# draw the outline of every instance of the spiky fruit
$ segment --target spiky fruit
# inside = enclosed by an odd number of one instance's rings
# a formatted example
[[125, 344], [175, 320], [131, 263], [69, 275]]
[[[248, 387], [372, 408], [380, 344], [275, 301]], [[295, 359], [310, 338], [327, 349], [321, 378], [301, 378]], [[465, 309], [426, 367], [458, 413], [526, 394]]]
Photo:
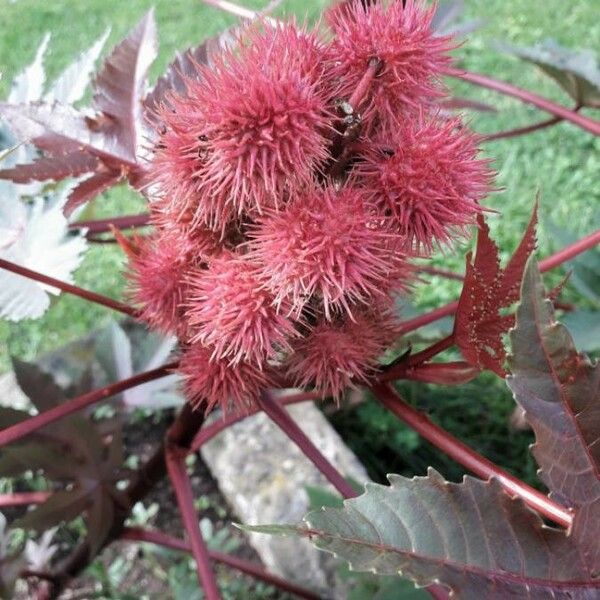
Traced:
[[418, 0], [366, 3], [361, 0], [355, 0], [328, 11], [327, 21], [335, 36], [328, 50], [330, 74], [339, 83], [341, 98], [349, 99], [366, 72], [371, 59], [380, 59], [381, 66], [371, 86], [364, 106], [359, 107], [367, 126], [372, 126], [375, 118], [385, 130], [392, 130], [405, 114], [420, 108], [443, 94], [439, 79], [449, 65], [450, 59], [446, 53], [453, 47], [449, 38], [435, 35], [431, 23], [435, 9]]
[[288, 360], [287, 373], [299, 387], [313, 386], [324, 396], [332, 396], [338, 400], [346, 389], [358, 383], [365, 383], [377, 371], [378, 359], [392, 341], [397, 337], [399, 330], [396, 319], [386, 310], [362, 310], [354, 315], [354, 321], [347, 316], [330, 321], [323, 319], [316, 324], [307, 335], [293, 344], [293, 353]]
[[274, 357], [278, 350], [289, 349], [288, 339], [296, 334], [292, 321], [276, 311], [271, 294], [262, 286], [256, 268], [248, 258], [226, 254], [211, 261], [208, 270], [198, 270], [190, 277], [186, 316], [191, 332], [190, 341], [211, 347], [213, 358], [228, 360], [233, 363], [244, 361], [260, 364], [268, 358]]
[[129, 295], [133, 302], [140, 307], [140, 318], [164, 333], [182, 333], [187, 327], [182, 317], [182, 306], [188, 291], [187, 274], [196, 264], [206, 259], [208, 247], [194, 242], [184, 235], [178, 235], [168, 231], [159, 231], [152, 235], [141, 238], [137, 241], [135, 251], [130, 253], [130, 260], [128, 268], [129, 282]]
[[186, 97], [173, 96], [170, 109], [160, 116], [166, 128], [157, 149], [154, 164], [162, 194], [173, 199], [173, 209], [194, 210], [193, 223], [203, 222], [214, 229], [222, 230], [231, 219], [245, 213], [256, 213], [282, 202], [286, 194], [294, 192], [310, 181], [327, 156], [327, 138], [330, 116], [328, 109], [329, 98], [322, 80], [322, 47], [314, 35], [290, 23], [272, 27], [248, 29], [236, 48], [227, 51], [215, 58], [211, 66], [200, 67], [199, 77], [189, 81]]
[[338, 190], [330, 186], [325, 188], [312, 187], [301, 194], [282, 211], [275, 211], [259, 220], [252, 232], [251, 256], [260, 266], [265, 283], [274, 295], [277, 303], [289, 302], [293, 311], [299, 312], [311, 297], [322, 306], [327, 318], [331, 318], [333, 312], [341, 310], [351, 314], [354, 306], [371, 302], [373, 297], [383, 297], [400, 288], [406, 283], [407, 271], [404, 255], [398, 251], [396, 236], [389, 231], [378, 217], [371, 214], [363, 190], [348, 186]]
[[383, 138], [366, 147], [361, 160], [356, 169], [356, 176], [382, 213], [392, 217], [399, 232], [416, 251], [424, 250], [430, 252], [436, 244], [446, 245], [468, 225], [473, 223], [476, 215], [481, 209], [479, 202], [491, 189], [493, 175], [488, 160], [478, 158], [477, 137], [462, 126], [460, 119], [444, 119], [420, 116], [403, 121], [393, 139]]
[[190, 402], [197, 405], [203, 405], [203, 409], [208, 413], [215, 405], [220, 404], [223, 410], [233, 407], [242, 411], [252, 405], [262, 390], [271, 385], [270, 377], [266, 370], [255, 364], [242, 361], [232, 364], [228, 359], [217, 359], [212, 356], [212, 350], [199, 344], [193, 344], [185, 349], [181, 356], [178, 370], [183, 375], [186, 395]]

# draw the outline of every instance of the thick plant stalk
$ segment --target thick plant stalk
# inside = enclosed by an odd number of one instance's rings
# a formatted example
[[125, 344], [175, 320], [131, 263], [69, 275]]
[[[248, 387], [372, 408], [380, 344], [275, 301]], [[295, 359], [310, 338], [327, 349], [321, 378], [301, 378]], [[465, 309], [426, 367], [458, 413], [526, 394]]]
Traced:
[[463, 275], [450, 271], [427, 266], [423, 265], [418, 265], [415, 269], [419, 272], [443, 277], [447, 279], [462, 281], [464, 279]]
[[496, 478], [510, 496], [519, 496], [529, 506], [545, 517], [566, 528], [570, 528], [572, 521], [572, 514], [568, 509], [550, 499], [540, 492], [532, 488], [517, 478], [507, 473], [444, 430], [430, 421], [428, 417], [406, 403], [389, 384], [380, 384], [373, 387], [372, 391], [382, 404], [419, 434], [457, 462], [483, 479]]
[[494, 79], [485, 75], [456, 69], [451, 69], [446, 73], [453, 77], [515, 98], [525, 103], [531, 104], [542, 110], [573, 124], [597, 136], [600, 136], [600, 122], [589, 118], [572, 109], [566, 107], [553, 102], [532, 92], [499, 80]]
[[99, 304], [132, 317], [137, 317], [137, 311], [133, 308], [121, 302], [108, 297], [50, 277], [17, 264], [0, 258], [0, 268], [4, 269], [27, 278], [46, 284], [94, 303]]
[[40, 504], [46, 501], [53, 493], [41, 491], [39, 492], [18, 492], [0, 495], [0, 508], [18, 506], [23, 506]]
[[109, 397], [147, 382], [169, 375], [177, 366], [178, 362], [172, 362], [155, 369], [140, 373], [128, 378], [92, 391], [67, 401], [60, 405], [0, 431], [0, 446], [16, 441], [47, 425], [101, 401]]
[[600, 230], [598, 230], [567, 246], [561, 250], [546, 258], [540, 261], [539, 266], [541, 272], [546, 272], [576, 257], [586, 251], [600, 244]]
[[390, 381], [402, 377], [406, 372], [410, 368], [425, 362], [429, 360], [444, 351], [450, 348], [454, 345], [454, 335], [450, 334], [421, 351], [402, 360], [396, 364], [392, 364], [382, 372], [378, 379], [380, 381]]
[[[586, 251], [600, 244], [600, 230], [598, 230], [567, 246], [561, 250], [540, 261], [539, 266], [541, 272], [546, 272], [572, 259]], [[405, 334], [418, 328], [427, 325], [447, 316], [453, 315], [456, 311], [458, 307], [458, 300], [408, 320], [403, 321], [400, 326], [400, 333]]]
[[[229, 414], [205, 427], [200, 430], [191, 444], [191, 451], [194, 452], [198, 451], [202, 445], [206, 443], [221, 432], [234, 424], [261, 412], [259, 408], [253, 408], [246, 412]], [[283, 405], [288, 405], [320, 398], [320, 394], [313, 392], [302, 392], [278, 399], [278, 402]]]
[[[267, 572], [259, 566], [240, 558], [216, 551], [208, 551], [211, 560], [224, 564], [264, 582], [306, 600], [319, 600], [319, 596], [310, 591]], [[122, 534], [121, 539], [139, 542], [146, 542], [155, 544], [175, 550], [191, 553], [192, 549], [189, 543], [182, 540], [158, 531], [130, 527], [125, 529]]]
[[353, 488], [323, 455], [282, 406], [277, 401], [272, 398], [270, 392], [264, 391], [258, 401], [260, 407], [273, 421], [298, 447], [317, 468], [339, 492], [345, 498], [352, 498], [358, 494]]
[[207, 600], [220, 600], [221, 596], [210, 563], [210, 557], [199, 527], [198, 517], [194, 505], [194, 498], [191, 483], [186, 470], [185, 459], [187, 452], [178, 446], [166, 445], [166, 459], [167, 471], [173, 487], [185, 529], [190, 539], [192, 553], [196, 562], [198, 579]]
[[105, 233], [111, 231], [113, 227], [122, 230], [149, 225], [150, 216], [147, 212], [143, 214], [122, 216], [105, 219], [82, 221], [74, 222], [68, 225], [70, 229], [86, 229], [88, 235], [92, 234]]

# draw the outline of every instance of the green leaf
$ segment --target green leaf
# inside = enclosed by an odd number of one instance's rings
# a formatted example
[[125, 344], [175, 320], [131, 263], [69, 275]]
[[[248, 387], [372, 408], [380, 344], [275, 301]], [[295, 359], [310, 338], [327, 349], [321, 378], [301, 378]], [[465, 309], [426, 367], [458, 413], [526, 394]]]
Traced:
[[309, 538], [319, 547], [345, 559], [353, 571], [405, 576], [421, 587], [440, 581], [462, 600], [523, 598], [544, 600], [548, 598], [592, 599], [600, 593], [600, 582], [591, 579], [572, 540], [563, 532], [546, 527], [540, 518], [518, 499], [510, 498], [495, 479], [485, 482], [467, 476], [461, 484], [446, 482], [437, 472], [430, 470], [428, 476], [409, 479], [394, 475], [389, 476], [390, 486], [367, 484], [366, 494], [344, 502], [343, 509], [329, 508], [307, 514], [305, 527], [259, 526], [249, 530], [271, 533], [295, 533]]
[[[569, 277], [569, 281], [586, 299], [590, 301], [596, 306], [600, 307], [600, 249], [594, 247], [570, 261], [568, 267], [570, 273]], [[565, 247], [577, 241], [578, 237], [574, 234], [557, 225], [549, 219], [547, 219], [545, 225], [549, 231], [550, 237], [555, 243], [558, 248]], [[594, 229], [600, 227], [600, 219], [598, 222], [593, 224]]]
[[579, 104], [590, 107], [600, 108], [600, 70], [595, 52], [588, 49], [572, 50], [561, 46], [553, 40], [547, 40], [541, 44], [530, 48], [521, 48], [508, 45], [501, 45], [502, 49], [518, 57], [539, 67], [542, 71], [553, 79]]
[[600, 350], [600, 311], [582, 310], [575, 310], [564, 315], [562, 319], [563, 323], [569, 330], [577, 347], [582, 351], [589, 352]]
[[323, 507], [339, 507], [343, 506], [343, 501], [340, 496], [320, 487], [310, 485], [306, 485], [305, 490], [308, 496], [310, 509], [317, 509]]
[[545, 299], [541, 277], [535, 260], [529, 260], [524, 276], [515, 327], [510, 335], [512, 350], [510, 365], [512, 374], [507, 381], [517, 401], [523, 408], [536, 436], [533, 453], [540, 467], [540, 476], [558, 501], [575, 510], [571, 535], [580, 547], [590, 573], [597, 573], [600, 569], [600, 456], [600, 367], [578, 352], [567, 329], [555, 320], [551, 303]]

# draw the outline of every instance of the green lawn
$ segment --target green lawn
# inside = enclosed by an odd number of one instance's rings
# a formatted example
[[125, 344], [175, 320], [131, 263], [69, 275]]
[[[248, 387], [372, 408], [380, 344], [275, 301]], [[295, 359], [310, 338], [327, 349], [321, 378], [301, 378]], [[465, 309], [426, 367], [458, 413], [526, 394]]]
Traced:
[[[500, 191], [491, 196], [487, 204], [502, 214], [490, 217], [493, 232], [505, 256], [514, 248], [528, 218], [536, 190], [542, 191], [541, 215], [581, 235], [589, 231], [600, 200], [600, 141], [567, 124], [522, 138], [488, 144], [484, 152], [495, 160]], [[552, 36], [565, 46], [591, 46], [600, 53], [600, 25], [597, 0], [581, 0], [566, 7], [563, 1], [526, 2], [515, 0], [466, 0], [468, 16], [485, 19], [485, 26], [471, 36], [456, 53], [461, 65], [535, 90], [544, 95], [566, 103], [568, 99], [550, 82], [533, 68], [494, 51], [494, 43], [501, 40], [524, 46]], [[49, 77], [55, 74], [110, 26], [111, 33], [107, 47], [117, 42], [149, 7], [147, 0], [52, 0], [46, 3], [35, 0], [0, 0], [0, 98], [5, 96], [12, 77], [31, 59], [44, 32], [51, 31], [52, 39], [47, 64]], [[79, 335], [111, 317], [110, 312], [63, 295], [40, 321], [10, 325], [0, 322], [0, 371], [7, 369], [9, 353], [28, 359]], [[157, 3], [156, 13], [161, 41], [160, 55], [151, 73], [156, 77], [170, 60], [174, 52], [218, 32], [236, 20], [195, 0], [170, 0]], [[107, 246], [92, 248], [77, 275], [78, 284], [107, 294], [118, 295], [122, 290], [122, 260], [118, 250]], [[488, 132], [534, 121], [542, 116], [535, 110], [487, 91], [462, 85], [457, 87], [461, 94], [493, 103], [501, 111], [496, 115], [473, 115], [470, 119], [475, 129]], [[140, 202], [127, 189], [116, 189], [94, 203], [93, 212], [98, 216], [140, 209]], [[457, 287], [451, 282], [434, 279], [430, 285], [417, 290], [416, 299], [421, 306], [434, 306], [455, 297]], [[289, 0], [283, 2], [278, 12], [314, 19], [327, 0]], [[464, 249], [459, 247], [454, 253], [438, 258], [438, 263], [462, 270]], [[549, 252], [554, 245], [542, 226], [540, 236], [541, 254]], [[266, 2], [248, 0], [246, 6], [263, 7]]]

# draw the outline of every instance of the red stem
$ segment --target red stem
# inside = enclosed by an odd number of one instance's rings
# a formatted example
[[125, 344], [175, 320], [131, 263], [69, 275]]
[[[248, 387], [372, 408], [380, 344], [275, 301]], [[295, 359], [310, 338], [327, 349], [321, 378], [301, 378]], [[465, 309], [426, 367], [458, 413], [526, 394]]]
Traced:
[[554, 268], [574, 258], [580, 254], [592, 248], [600, 243], [600, 231], [599, 229], [578, 241], [566, 247], [554, 254], [541, 261], [539, 265], [541, 272], [545, 272]]
[[445, 270], [427, 266], [423, 265], [417, 265], [417, 271], [443, 277], [452, 280], [463, 281], [464, 277], [460, 274]]
[[[262, 411], [257, 408], [252, 408], [249, 412], [229, 414], [220, 419], [201, 429], [194, 439], [191, 445], [191, 452], [195, 452], [199, 450], [202, 445], [206, 443], [221, 432], [236, 423], [252, 416]], [[302, 392], [297, 394], [291, 395], [280, 399], [279, 403], [286, 405], [312, 400], [319, 398], [320, 394], [313, 392]]]
[[21, 506], [35, 504], [40, 504], [46, 501], [51, 496], [51, 492], [45, 492], [41, 491], [39, 492], [27, 492], [4, 494], [0, 495], [0, 507], [4, 507]]
[[573, 516], [569, 510], [559, 504], [554, 502], [540, 492], [532, 488], [517, 478], [505, 472], [492, 462], [480, 455], [455, 437], [430, 421], [428, 417], [404, 402], [394, 389], [388, 384], [380, 384], [373, 387], [372, 391], [382, 404], [423, 437], [460, 464], [483, 479], [496, 478], [509, 495], [519, 497], [529, 506], [556, 523], [568, 529], [571, 525]]
[[[243, 559], [219, 552], [209, 551], [209, 555], [212, 560], [222, 563], [285, 591], [307, 600], [319, 600], [319, 596], [310, 591], [267, 572], [259, 566]], [[166, 534], [162, 532], [130, 527], [125, 529], [120, 539], [151, 543], [175, 550], [192, 553], [191, 546], [185, 541]]]
[[276, 401], [272, 397], [268, 391], [264, 391], [258, 400], [259, 406], [282, 431], [290, 438], [315, 466], [339, 492], [345, 498], [351, 498], [356, 497], [357, 493], [337, 470], [323, 455], [282, 406]]
[[451, 76], [485, 88], [490, 89], [515, 98], [523, 102], [531, 104], [544, 111], [570, 122], [595, 135], [600, 137], [600, 122], [596, 121], [578, 113], [571, 109], [558, 104], [527, 90], [517, 87], [505, 82], [494, 79], [485, 75], [456, 69], [450, 69], [447, 74]]
[[147, 212], [143, 214], [114, 217], [105, 219], [82, 221], [75, 222], [70, 224], [69, 228], [73, 229], [86, 228], [88, 234], [111, 232], [111, 226], [123, 230], [148, 225], [150, 216]]
[[53, 278], [6, 260], [0, 258], [0, 268], [59, 289], [63, 291], [77, 296], [97, 304], [105, 306], [114, 310], [135, 318], [138, 312], [133, 308], [123, 303], [108, 297]]
[[450, 334], [421, 351], [409, 356], [400, 362], [391, 364], [383, 371], [378, 379], [383, 382], [398, 379], [405, 375], [407, 369], [423, 363], [429, 360], [444, 351], [448, 349], [454, 345], [454, 335]]
[[458, 301], [455, 301], [448, 304], [423, 314], [404, 321], [400, 324], [399, 331], [401, 334], [405, 334], [420, 327], [424, 326], [448, 316], [454, 315], [458, 307]]
[[[600, 244], [600, 229], [572, 244], [567, 246], [561, 250], [541, 261], [539, 266], [541, 272], [546, 272], [572, 259], [586, 251]], [[436, 321], [444, 317], [454, 315], [458, 306], [458, 300], [408, 320], [402, 322], [400, 328], [400, 333], [404, 334], [420, 327]]]
[[406, 366], [414, 366], [425, 362], [436, 356], [442, 352], [450, 348], [454, 345], [454, 335], [451, 334], [439, 340], [430, 346], [419, 352], [409, 356], [405, 362]]
[[73, 413], [81, 410], [118, 393], [150, 381], [169, 375], [171, 371], [177, 367], [178, 362], [172, 362], [155, 369], [144, 372], [111, 384], [69, 400], [60, 405], [0, 431], [0, 446], [16, 441], [32, 433], [37, 430]]
[[190, 539], [192, 553], [196, 562], [198, 579], [207, 600], [221, 600], [221, 596], [211, 567], [209, 553], [200, 531], [198, 517], [194, 505], [194, 497], [191, 483], [186, 470], [185, 460], [187, 450], [178, 446], [170, 445], [166, 447], [165, 457], [168, 474], [174, 490], [184, 526]]
[[560, 117], [552, 117], [552, 118], [545, 120], [526, 126], [498, 132], [491, 134], [481, 136], [481, 142], [487, 142], [495, 140], [512, 138], [520, 136], [553, 126], [564, 121], [564, 119]]
[[[227, 0], [203, 0], [205, 4], [213, 6], [228, 13], [245, 19], [252, 20], [260, 16], [262, 14], [241, 6]], [[276, 24], [278, 20], [264, 16], [266, 21], [271, 24]]]

